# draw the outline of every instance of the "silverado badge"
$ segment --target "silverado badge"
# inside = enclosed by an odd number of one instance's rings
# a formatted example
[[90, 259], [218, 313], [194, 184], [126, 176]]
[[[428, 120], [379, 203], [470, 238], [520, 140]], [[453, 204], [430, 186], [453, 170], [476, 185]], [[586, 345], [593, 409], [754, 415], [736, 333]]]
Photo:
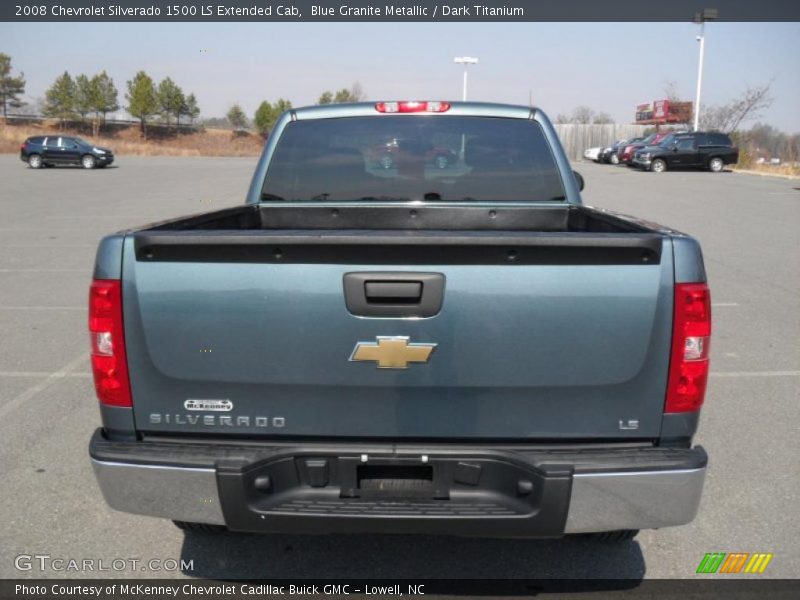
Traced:
[[377, 361], [377, 368], [396, 369], [407, 369], [410, 362], [427, 363], [437, 344], [433, 343], [409, 343], [409, 337], [403, 336], [376, 336], [376, 342], [358, 342], [355, 347], [350, 357], [349, 361]]

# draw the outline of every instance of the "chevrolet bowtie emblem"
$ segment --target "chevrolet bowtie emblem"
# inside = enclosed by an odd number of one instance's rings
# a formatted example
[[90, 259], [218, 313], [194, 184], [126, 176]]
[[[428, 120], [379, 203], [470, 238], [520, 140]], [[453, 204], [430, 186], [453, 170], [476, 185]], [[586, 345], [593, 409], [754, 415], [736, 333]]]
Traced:
[[409, 343], [409, 337], [401, 336], [378, 336], [375, 342], [358, 342], [355, 347], [350, 357], [350, 361], [377, 361], [377, 368], [408, 369], [408, 363], [416, 362], [423, 363], [428, 361], [437, 344], [433, 343]]

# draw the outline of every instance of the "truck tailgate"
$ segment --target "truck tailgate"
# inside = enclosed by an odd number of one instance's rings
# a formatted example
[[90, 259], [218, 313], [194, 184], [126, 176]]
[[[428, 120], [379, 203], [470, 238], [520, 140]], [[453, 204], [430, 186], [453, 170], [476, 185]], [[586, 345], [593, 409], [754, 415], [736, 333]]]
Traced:
[[[557, 440], [634, 440], [659, 436], [670, 350], [673, 279], [672, 241], [656, 234], [474, 232], [465, 236], [454, 232], [318, 232], [298, 231], [226, 233], [204, 232], [139, 232], [126, 237], [123, 258], [123, 297], [126, 340], [137, 430], [156, 434], [241, 435], [252, 437], [311, 437]], [[442, 274], [444, 286], [440, 312], [428, 318], [353, 315], [347, 309], [343, 281], [346, 273], [407, 273], [411, 283], [419, 273]], [[406, 368], [379, 368], [376, 360], [350, 361], [359, 342], [374, 345], [387, 336], [406, 336], [411, 344], [436, 344], [426, 362], [409, 362]]]

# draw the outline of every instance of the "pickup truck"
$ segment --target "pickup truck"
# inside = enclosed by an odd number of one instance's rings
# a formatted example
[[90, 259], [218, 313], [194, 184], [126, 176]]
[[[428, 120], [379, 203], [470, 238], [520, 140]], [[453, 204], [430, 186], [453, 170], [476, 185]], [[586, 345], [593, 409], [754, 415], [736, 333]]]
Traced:
[[[550, 121], [540, 109], [487, 103], [381, 102], [294, 108], [279, 118], [265, 147], [243, 205], [141, 227], [104, 237], [99, 246], [90, 293], [89, 318], [92, 364], [102, 423], [89, 442], [91, 462], [105, 500], [115, 510], [170, 519], [184, 529], [293, 533], [378, 532], [533, 538], [588, 534], [601, 539], [627, 539], [640, 529], [686, 524], [697, 515], [708, 455], [693, 442], [709, 370], [710, 300], [700, 248], [693, 238], [668, 228], [581, 204], [582, 178], [574, 173]], [[369, 150], [386, 139], [404, 139], [389, 167], [368, 161]], [[456, 158], [443, 167], [428, 160], [429, 148], [448, 148]]]
[[672, 134], [661, 140], [658, 144], [641, 147], [635, 150], [631, 162], [631, 166], [660, 173], [670, 169], [693, 168], [707, 169], [712, 172], [722, 172], [726, 165], [738, 163], [739, 151], [727, 134], [719, 133], [691, 132], [693, 133]]

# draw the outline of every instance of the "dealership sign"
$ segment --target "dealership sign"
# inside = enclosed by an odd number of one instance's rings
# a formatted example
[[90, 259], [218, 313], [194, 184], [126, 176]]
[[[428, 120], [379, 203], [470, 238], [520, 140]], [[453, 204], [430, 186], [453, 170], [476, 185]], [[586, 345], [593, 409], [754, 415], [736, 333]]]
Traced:
[[645, 103], [641, 103], [636, 106], [635, 120], [637, 124], [654, 124], [677, 123], [683, 123], [691, 121], [692, 117], [692, 102], [677, 102], [664, 99]]

